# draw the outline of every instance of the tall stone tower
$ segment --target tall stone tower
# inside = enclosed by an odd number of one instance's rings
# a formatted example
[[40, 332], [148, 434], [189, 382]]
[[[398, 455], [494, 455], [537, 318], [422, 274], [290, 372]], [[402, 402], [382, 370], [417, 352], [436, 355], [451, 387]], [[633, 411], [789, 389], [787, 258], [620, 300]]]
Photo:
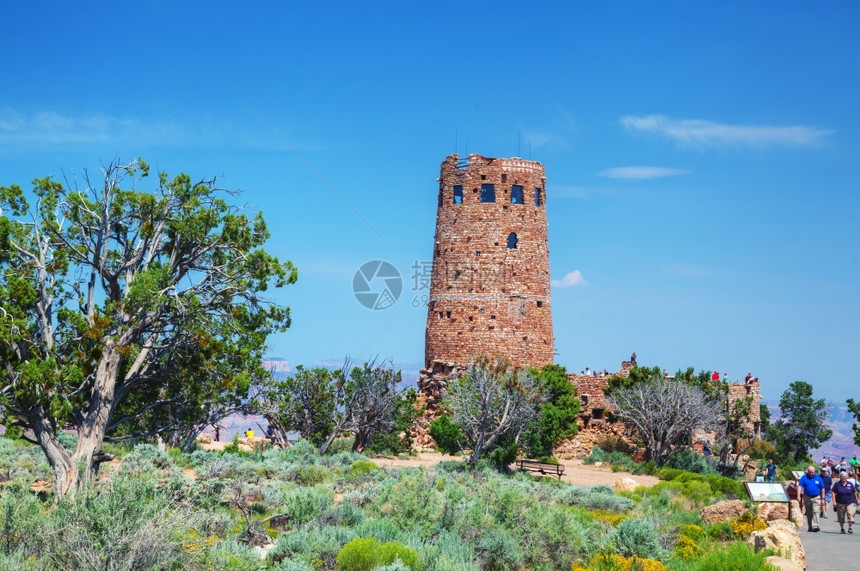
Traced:
[[550, 279], [547, 232], [545, 168], [541, 163], [517, 158], [501, 159], [472, 154], [464, 161], [454, 153], [442, 162], [425, 345], [425, 367], [431, 371], [442, 363], [466, 365], [475, 354], [500, 355], [517, 367], [550, 365], [555, 357], [550, 298]]

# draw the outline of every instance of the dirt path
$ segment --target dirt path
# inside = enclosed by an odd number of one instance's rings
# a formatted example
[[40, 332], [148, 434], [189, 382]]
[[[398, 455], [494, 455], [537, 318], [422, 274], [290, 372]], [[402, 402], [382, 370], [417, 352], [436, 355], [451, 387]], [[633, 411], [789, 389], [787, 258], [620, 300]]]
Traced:
[[[625, 472], [612, 472], [611, 468], [606, 465], [602, 466], [586, 465], [580, 460], [559, 460], [566, 467], [561, 481], [587, 486], [605, 484], [611, 486], [619, 479], [626, 476], [636, 481], [639, 485], [648, 486], [654, 485], [660, 480], [656, 477], [644, 475], [635, 475]], [[462, 457], [433, 452], [425, 452], [403, 459], [392, 457], [376, 457], [371, 459], [382, 468], [411, 467], [420, 466], [431, 467], [443, 461], [462, 461]], [[200, 445], [205, 450], [222, 450], [228, 442], [213, 442]]]
[[[640, 475], [635, 475], [625, 472], [613, 472], [609, 466], [597, 466], [583, 464], [581, 460], [559, 460], [566, 467], [561, 481], [587, 486], [605, 484], [611, 486], [620, 478], [628, 477], [634, 480], [639, 484], [645, 486], [655, 485], [660, 480], [654, 476]], [[381, 467], [386, 468], [421, 466], [429, 467], [444, 461], [462, 461], [462, 457], [457, 457], [439, 453], [432, 453], [426, 452], [403, 460], [390, 457], [377, 457], [372, 460]]]

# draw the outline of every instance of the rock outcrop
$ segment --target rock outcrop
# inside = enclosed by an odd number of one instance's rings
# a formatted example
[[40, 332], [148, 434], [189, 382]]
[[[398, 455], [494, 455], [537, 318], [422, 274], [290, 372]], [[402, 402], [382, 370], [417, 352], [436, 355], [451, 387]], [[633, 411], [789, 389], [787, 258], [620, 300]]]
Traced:
[[743, 501], [739, 500], [726, 500], [707, 506], [701, 510], [700, 516], [702, 520], [708, 523], [715, 523], [729, 520], [737, 517], [747, 511]]
[[757, 516], [767, 522], [779, 520], [788, 520], [789, 511], [788, 504], [784, 503], [764, 502], [757, 505]]
[[752, 532], [748, 543], [757, 552], [767, 549], [772, 549], [797, 565], [802, 569], [806, 568], [805, 553], [796, 525], [792, 522], [787, 520], [776, 520], [769, 523], [766, 529]]

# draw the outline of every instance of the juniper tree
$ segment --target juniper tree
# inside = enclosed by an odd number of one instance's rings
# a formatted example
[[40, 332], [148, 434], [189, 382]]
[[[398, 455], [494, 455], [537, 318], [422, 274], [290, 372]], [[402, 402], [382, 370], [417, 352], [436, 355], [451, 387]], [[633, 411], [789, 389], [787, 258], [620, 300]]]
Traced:
[[[92, 476], [106, 456], [100, 452], [104, 440], [173, 430], [195, 423], [215, 402], [239, 402], [255, 380], [266, 375], [260, 363], [268, 334], [289, 327], [290, 311], [262, 297], [269, 286], [280, 287], [296, 281], [296, 271], [290, 262], [281, 262], [262, 248], [269, 235], [262, 215], [246, 216], [234, 202], [238, 194], [218, 187], [214, 178], [195, 182], [187, 175], [158, 174], [149, 192], [136, 188], [148, 180], [149, 166], [141, 160], [125, 164], [115, 161], [104, 167], [96, 183], [85, 170], [83, 179], [61, 182], [48, 177], [35, 179], [30, 195], [16, 185], [0, 188], [0, 376], [0, 400], [5, 422], [31, 431], [53, 469], [56, 496], [64, 495]], [[66, 427], [78, 433], [77, 447], [68, 453], [56, 437]]]

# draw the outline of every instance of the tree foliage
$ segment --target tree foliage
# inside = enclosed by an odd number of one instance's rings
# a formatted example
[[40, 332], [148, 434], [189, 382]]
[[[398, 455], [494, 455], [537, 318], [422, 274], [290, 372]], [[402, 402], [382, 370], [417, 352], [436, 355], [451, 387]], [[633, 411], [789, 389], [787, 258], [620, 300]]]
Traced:
[[[250, 218], [231, 202], [237, 194], [218, 187], [214, 178], [195, 182], [185, 173], [172, 178], [162, 171], [149, 192], [135, 188], [149, 176], [149, 166], [141, 160], [126, 164], [116, 161], [104, 167], [96, 185], [85, 171], [83, 180], [65, 184], [48, 177], [33, 181], [34, 206], [20, 186], [0, 187], [0, 360], [3, 364], [0, 398], [6, 421], [32, 431], [53, 468], [56, 494], [63, 495], [91, 476], [106, 456], [99, 452], [107, 434], [117, 438], [174, 430], [189, 437], [221, 402], [222, 412], [242, 403], [254, 381], [267, 375], [260, 365], [267, 335], [290, 326], [290, 310], [265, 300], [263, 291], [293, 283], [298, 275], [290, 262], [281, 262], [262, 248], [269, 234], [261, 213]], [[68, 427], [77, 431], [79, 441], [70, 454], [57, 441], [58, 432]]]
[[540, 380], [530, 373], [514, 369], [504, 360], [479, 357], [467, 367], [464, 375], [451, 381], [447, 388], [446, 405], [450, 408], [455, 422], [459, 426], [472, 450], [468, 460], [469, 466], [475, 466], [485, 451], [493, 448], [504, 435], [517, 440], [528, 425], [538, 418], [540, 408], [546, 401], [546, 392]]
[[676, 445], [688, 443], [693, 432], [697, 430], [715, 430], [720, 410], [701, 389], [684, 383], [660, 378], [649, 382], [639, 382], [624, 388], [618, 388], [606, 398], [615, 409], [614, 416], [636, 430], [645, 444], [647, 457], [661, 467], [671, 455], [682, 448]]
[[401, 389], [401, 373], [388, 364], [377, 364], [374, 360], [353, 368], [347, 359], [340, 370], [331, 371], [321, 368], [306, 370], [300, 367], [292, 378], [271, 385], [261, 400], [260, 411], [273, 425], [288, 430], [296, 430], [317, 446], [320, 454], [324, 454], [337, 437], [348, 433], [354, 437], [352, 449], [358, 452], [365, 450], [376, 436], [378, 446], [383, 448], [395, 446], [391, 441], [384, 442], [379, 433], [396, 432], [399, 437], [413, 417], [415, 394]]
[[856, 402], [852, 399], [848, 399], [847, 404], [849, 412], [853, 415], [854, 421], [852, 428], [854, 432], [854, 441], [856, 445], [860, 446], [860, 402]]
[[576, 420], [580, 410], [580, 401], [577, 397], [576, 388], [568, 379], [565, 367], [555, 364], [549, 364], [540, 369], [530, 369], [529, 374], [535, 377], [545, 390], [547, 401], [539, 407], [538, 417], [527, 429], [523, 437], [523, 444], [530, 457], [540, 457], [551, 456], [555, 446], [560, 440], [574, 436], [577, 430]]
[[781, 418], [769, 425], [768, 438], [779, 452], [782, 459], [798, 463], [807, 461], [810, 450], [816, 448], [832, 436], [832, 430], [826, 426], [827, 407], [824, 399], [813, 399], [813, 386], [800, 380], [791, 383], [780, 399]]

